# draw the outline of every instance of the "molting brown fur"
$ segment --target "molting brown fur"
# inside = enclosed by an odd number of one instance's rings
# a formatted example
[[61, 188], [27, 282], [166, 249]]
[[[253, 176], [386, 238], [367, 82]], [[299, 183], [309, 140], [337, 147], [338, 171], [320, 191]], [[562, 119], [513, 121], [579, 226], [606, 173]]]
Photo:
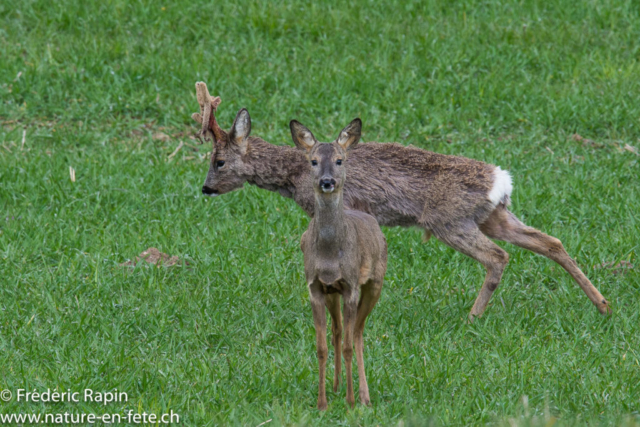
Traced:
[[[509, 259], [507, 253], [488, 238], [504, 240], [552, 259], [569, 272], [600, 312], [605, 314], [610, 312], [608, 303], [564, 250], [559, 240], [524, 225], [507, 209], [508, 193], [497, 202], [492, 199], [492, 190], [499, 185], [495, 166], [467, 158], [439, 154], [413, 147], [406, 147], [396, 143], [369, 143], [359, 145], [349, 152], [347, 177], [344, 189], [344, 203], [349, 208], [363, 211], [375, 217], [381, 226], [417, 226], [425, 229], [425, 236], [435, 235], [439, 240], [482, 263], [487, 271], [484, 283], [470, 313], [470, 317], [482, 315]], [[249, 136], [250, 120], [247, 110], [240, 110], [229, 134], [214, 142], [214, 153], [202, 192], [209, 195], [217, 195], [241, 188], [246, 182], [293, 199], [309, 216], [314, 216], [314, 194], [309, 172], [310, 168], [304, 153], [291, 147], [272, 145], [259, 138]], [[309, 132], [301, 128], [296, 131]]]

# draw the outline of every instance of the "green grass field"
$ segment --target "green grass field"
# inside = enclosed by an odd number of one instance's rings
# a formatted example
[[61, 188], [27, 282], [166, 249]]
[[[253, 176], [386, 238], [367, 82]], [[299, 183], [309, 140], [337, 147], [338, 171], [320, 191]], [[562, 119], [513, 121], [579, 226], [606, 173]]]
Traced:
[[[40, 1], [0, 2], [0, 390], [118, 390], [128, 392], [127, 404], [0, 402], [0, 414], [78, 412], [176, 412], [184, 425], [384, 425], [584, 425], [640, 425], [640, 195], [640, 66], [640, 3], [633, 1], [588, 0], [416, 2], [258, 2]], [[465, 321], [485, 274], [481, 266], [433, 239], [423, 245], [419, 231], [385, 227], [390, 257], [383, 294], [365, 329], [365, 359], [373, 407], [347, 410], [344, 385], [338, 393], [328, 392], [329, 411], [317, 412], [317, 364], [312, 320], [298, 244], [309, 220], [291, 200], [252, 187], [213, 199], [200, 196], [210, 148], [188, 138], [197, 130], [189, 115], [198, 110], [193, 83], [205, 80], [212, 94], [222, 96], [218, 122], [228, 129], [239, 107], [250, 109], [254, 134], [276, 144], [291, 144], [287, 122], [296, 117], [326, 141], [357, 115], [364, 120], [364, 141], [394, 141], [491, 162], [511, 171], [515, 181], [512, 210], [528, 224], [557, 237], [613, 307], [613, 316], [602, 318], [568, 274], [550, 261], [509, 245], [501, 245], [512, 255], [503, 280], [483, 318], [470, 325]], [[152, 246], [190, 262], [188, 267], [123, 268], [118, 265]], [[606, 268], [621, 261], [629, 261], [634, 268]], [[182, 140], [189, 144], [169, 158]]]

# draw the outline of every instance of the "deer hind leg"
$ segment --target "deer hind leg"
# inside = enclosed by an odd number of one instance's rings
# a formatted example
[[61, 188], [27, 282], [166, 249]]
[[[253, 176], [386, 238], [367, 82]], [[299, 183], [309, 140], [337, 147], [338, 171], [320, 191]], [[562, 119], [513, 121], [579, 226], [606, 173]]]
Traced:
[[325, 300], [325, 296], [321, 291], [319, 286], [314, 284], [309, 287], [314, 324], [316, 335], [317, 354], [319, 365], [319, 382], [317, 406], [319, 410], [327, 410], [327, 405], [325, 382], [326, 364], [328, 356], [328, 351], [326, 339], [326, 323]]
[[342, 359], [342, 315], [340, 307], [340, 295], [337, 293], [326, 295], [326, 305], [331, 316], [332, 344], [334, 348], [334, 374], [333, 391], [337, 393], [341, 375]]
[[466, 224], [457, 228], [449, 229], [444, 232], [440, 229], [434, 231], [437, 238], [458, 251], [480, 262], [485, 268], [487, 272], [485, 279], [477, 298], [468, 317], [472, 322], [474, 318], [482, 315], [492, 295], [499, 284], [504, 270], [508, 262], [509, 257], [507, 253], [489, 239], [479, 230], [475, 224]]
[[361, 294], [357, 309], [354, 334], [355, 338], [355, 344], [357, 364], [359, 380], [359, 394], [360, 400], [363, 405], [370, 405], [370, 397], [365, 373], [363, 351], [363, 335], [366, 319], [376, 304], [380, 296], [382, 287], [382, 282], [377, 282], [369, 281], [367, 284], [361, 287]]
[[583, 273], [575, 261], [568, 254], [564, 248], [561, 241], [556, 238], [543, 233], [536, 229], [525, 225], [513, 214], [503, 206], [499, 206], [480, 227], [481, 231], [489, 237], [508, 242], [546, 257], [556, 262], [569, 273], [602, 314], [610, 314], [610, 305], [606, 300]]
[[358, 300], [357, 300], [357, 292], [343, 293], [344, 305], [343, 309], [344, 313], [344, 321], [343, 355], [345, 362], [345, 369], [347, 385], [347, 393], [346, 400], [349, 406], [353, 408], [355, 404], [355, 400], [353, 388], [352, 368], [353, 346], [353, 342]]

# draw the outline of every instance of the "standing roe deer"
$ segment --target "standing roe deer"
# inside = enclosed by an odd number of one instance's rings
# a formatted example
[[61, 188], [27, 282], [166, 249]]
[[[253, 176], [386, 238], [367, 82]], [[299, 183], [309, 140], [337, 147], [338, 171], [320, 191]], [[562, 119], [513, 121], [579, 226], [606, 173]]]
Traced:
[[370, 398], [365, 374], [363, 354], [363, 332], [366, 319], [379, 299], [387, 263], [387, 250], [386, 241], [375, 218], [365, 212], [343, 209], [343, 187], [346, 175], [347, 152], [357, 144], [360, 137], [359, 129], [344, 130], [333, 143], [319, 143], [312, 134], [294, 120], [290, 124], [295, 145], [306, 153], [307, 160], [311, 163], [310, 177], [314, 193], [314, 215], [301, 239], [301, 249], [304, 255], [305, 274], [310, 296], [316, 335], [317, 355], [319, 363], [319, 374], [318, 409], [325, 410], [327, 406], [325, 387], [325, 371], [328, 354], [325, 305], [331, 314], [332, 340], [335, 351], [335, 364], [333, 390], [337, 391], [341, 370], [340, 349], [342, 333], [342, 322], [340, 310], [340, 294], [343, 298], [344, 326], [344, 337], [343, 352], [345, 363], [347, 386], [346, 401], [352, 408], [355, 404], [352, 375], [353, 344], [355, 344], [359, 383], [359, 396], [362, 404], [370, 405]]
[[[344, 202], [347, 207], [367, 212], [376, 218], [381, 226], [417, 226], [423, 228], [427, 238], [433, 234], [444, 243], [480, 262], [488, 272], [470, 314], [471, 319], [483, 313], [491, 296], [499, 284], [509, 255], [489, 239], [503, 240], [542, 255], [556, 262], [570, 274], [602, 314], [610, 313], [609, 304], [566, 252], [560, 240], [525, 225], [508, 209], [512, 187], [510, 175], [498, 167], [468, 158], [440, 154], [398, 144], [370, 142], [355, 148], [350, 152], [347, 179], [344, 189]], [[197, 136], [214, 141], [210, 167], [202, 191], [205, 195], [214, 196], [241, 188], [246, 182], [293, 199], [312, 217], [314, 212], [314, 193], [305, 154], [288, 146], [274, 146], [257, 137], [249, 136], [251, 128], [250, 118], [246, 108], [239, 111], [230, 132], [223, 131], [216, 123], [214, 113], [220, 100], [210, 96], [204, 83], [200, 82], [196, 84], [201, 113], [192, 117], [203, 126]], [[345, 131], [361, 131], [359, 126], [348, 126]], [[358, 118], [352, 124], [360, 123]]]

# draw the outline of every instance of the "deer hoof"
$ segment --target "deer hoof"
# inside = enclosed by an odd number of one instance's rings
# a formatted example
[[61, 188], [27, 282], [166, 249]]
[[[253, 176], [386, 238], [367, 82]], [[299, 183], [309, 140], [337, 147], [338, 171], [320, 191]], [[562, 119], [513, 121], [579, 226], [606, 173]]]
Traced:
[[349, 407], [349, 408], [353, 409], [355, 406], [355, 399], [353, 398], [351, 399], [347, 398], [347, 400], [346, 400]]
[[602, 315], [608, 315], [612, 314], [612, 311], [608, 302], [604, 299], [603, 299], [600, 306], [599, 304], [597, 307], [599, 311]]
[[367, 395], [363, 394], [360, 394], [360, 400], [361, 404], [367, 406], [371, 406], [370, 398], [368, 394]]

